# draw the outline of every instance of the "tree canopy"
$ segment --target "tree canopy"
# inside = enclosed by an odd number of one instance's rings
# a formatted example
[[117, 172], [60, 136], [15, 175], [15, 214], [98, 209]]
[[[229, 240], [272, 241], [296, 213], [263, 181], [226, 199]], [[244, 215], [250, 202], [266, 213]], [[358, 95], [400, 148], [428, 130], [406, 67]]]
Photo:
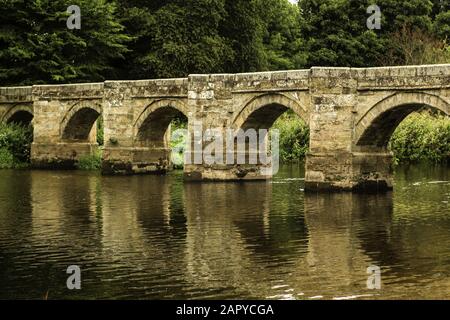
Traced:
[[[130, 79], [184, 77], [191, 73], [243, 72], [307, 68], [313, 66], [349, 66], [362, 67], [392, 64], [431, 63], [449, 62], [450, 12], [449, 0], [376, 0], [381, 10], [381, 29], [369, 30], [365, 22], [370, 15], [367, 10], [374, 0], [300, 0], [296, 5], [287, 0], [151, 0], [0, 0], [0, 85], [19, 85], [43, 83], [62, 83], [96, 81], [107, 79]], [[82, 29], [69, 30], [65, 24], [70, 14], [66, 12], [68, 5], [77, 4], [81, 10]]]
[[59, 0], [0, 0], [0, 14], [2, 18], [0, 24], [0, 84], [26, 84], [72, 82], [77, 81], [98, 81], [108, 77], [115, 77], [113, 63], [115, 59], [124, 59], [127, 51], [126, 43], [128, 38], [123, 26], [118, 22], [115, 13], [115, 4], [100, 0], [79, 0], [78, 4], [82, 13], [82, 28], [78, 30], [69, 30], [65, 24], [70, 15], [67, 11], [67, 1]]

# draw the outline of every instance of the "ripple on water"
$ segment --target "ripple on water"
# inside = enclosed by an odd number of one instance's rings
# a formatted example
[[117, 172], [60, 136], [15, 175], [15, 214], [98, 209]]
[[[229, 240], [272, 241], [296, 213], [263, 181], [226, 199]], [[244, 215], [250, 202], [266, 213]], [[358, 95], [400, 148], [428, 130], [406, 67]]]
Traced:
[[[284, 299], [370, 299], [449, 298], [450, 278], [450, 215], [448, 207], [450, 196], [449, 170], [429, 168], [405, 171], [397, 167], [395, 191], [386, 195], [304, 194], [304, 176], [301, 167], [283, 167], [272, 183], [244, 183], [183, 184], [178, 174], [162, 177], [102, 177], [95, 175], [65, 172], [0, 172], [0, 281], [2, 288], [0, 298], [42, 298], [47, 291], [51, 299], [63, 298], [170, 299], [237, 299], [241, 298]], [[76, 294], [65, 289], [67, 265], [78, 264], [82, 267], [83, 290]], [[367, 268], [372, 265], [381, 267], [382, 290], [375, 292], [366, 288]]]

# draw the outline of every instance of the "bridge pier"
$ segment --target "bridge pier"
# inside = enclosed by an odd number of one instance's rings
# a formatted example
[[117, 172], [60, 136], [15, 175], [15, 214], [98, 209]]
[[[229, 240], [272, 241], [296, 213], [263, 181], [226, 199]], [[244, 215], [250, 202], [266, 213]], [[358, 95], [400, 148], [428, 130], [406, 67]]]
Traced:
[[[360, 81], [367, 81], [367, 73], [361, 73], [359, 69], [343, 68], [312, 68], [310, 82], [311, 102], [313, 106], [310, 121], [310, 150], [306, 160], [305, 190], [310, 192], [325, 191], [386, 191], [392, 189], [392, 156], [387, 150], [388, 139], [382, 146], [358, 146], [355, 142], [355, 121], [354, 116], [361, 102]], [[396, 126], [390, 124], [391, 134]]]
[[75, 169], [80, 158], [92, 155], [97, 152], [99, 147], [97, 143], [85, 142], [74, 142], [70, 143], [64, 142], [58, 142], [56, 143], [33, 143], [31, 150], [31, 167], [37, 169], [43, 169], [62, 170]]
[[173, 168], [170, 159], [171, 150], [167, 148], [150, 148], [140, 147], [142, 148], [132, 147], [127, 148], [125, 147], [116, 148], [112, 147], [108, 147], [103, 150], [102, 174], [107, 175], [123, 175], [146, 174], [164, 174]]
[[378, 192], [388, 191], [393, 188], [393, 172], [392, 165], [393, 161], [391, 153], [367, 153], [341, 152], [340, 153], [318, 154], [311, 153], [307, 155], [306, 164], [305, 190], [309, 192], [334, 191]]
[[273, 177], [271, 175], [263, 174], [262, 169], [266, 166], [260, 165], [252, 165], [250, 164], [244, 165], [211, 164], [213, 165], [185, 165], [184, 170], [184, 177], [185, 181], [197, 182], [204, 181], [243, 181], [250, 180], [248, 181], [267, 180]]

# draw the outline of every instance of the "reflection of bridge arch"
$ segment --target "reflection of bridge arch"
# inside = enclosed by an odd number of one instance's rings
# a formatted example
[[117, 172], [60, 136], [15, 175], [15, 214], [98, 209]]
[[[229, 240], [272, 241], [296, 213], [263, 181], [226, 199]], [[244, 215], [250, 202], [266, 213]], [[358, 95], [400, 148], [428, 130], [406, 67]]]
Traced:
[[88, 139], [94, 124], [99, 117], [102, 113], [102, 108], [101, 104], [90, 101], [81, 101], [70, 108], [63, 119], [60, 126], [62, 139], [67, 140], [83, 141], [87, 141]]
[[296, 113], [301, 119], [307, 123], [309, 123], [309, 117], [307, 111], [296, 101], [282, 94], [274, 93], [269, 94], [264, 94], [256, 97], [246, 104], [233, 121], [234, 128], [250, 129], [251, 128], [256, 130], [261, 129], [269, 129], [282, 113], [290, 109]]
[[2, 121], [8, 123], [16, 123], [24, 125], [29, 125], [31, 124], [34, 117], [33, 109], [32, 105], [18, 104], [9, 109], [3, 117]]
[[361, 146], [365, 146], [386, 147], [393, 133], [399, 124], [411, 113], [420, 109], [425, 106], [432, 109], [436, 109], [450, 116], [450, 104], [439, 96], [425, 93], [414, 92], [412, 93], [396, 93], [377, 103], [371, 108], [356, 122], [355, 129], [355, 144]]
[[139, 116], [133, 126], [133, 131], [135, 143], [145, 146], [158, 147], [165, 148], [165, 142], [164, 137], [171, 122], [177, 118], [187, 118], [188, 113], [186, 105], [180, 101], [168, 99], [164, 99], [162, 100], [158, 100], [152, 103], [148, 106], [145, 109]]

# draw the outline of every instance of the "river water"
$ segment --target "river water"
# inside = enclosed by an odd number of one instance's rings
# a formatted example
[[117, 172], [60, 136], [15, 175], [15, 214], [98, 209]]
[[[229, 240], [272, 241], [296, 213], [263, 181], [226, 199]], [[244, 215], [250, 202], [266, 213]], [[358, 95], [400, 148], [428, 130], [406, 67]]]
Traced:
[[[396, 168], [394, 192], [380, 195], [330, 194], [304, 194], [303, 166], [283, 166], [278, 176], [271, 182], [183, 184], [180, 171], [164, 176], [102, 177], [94, 172], [0, 171], [0, 298], [63, 299], [373, 299], [450, 299], [450, 166], [413, 166]], [[67, 267], [75, 264], [81, 268], [81, 290], [67, 290]], [[368, 269], [371, 265], [380, 267], [381, 289], [367, 289]]]

